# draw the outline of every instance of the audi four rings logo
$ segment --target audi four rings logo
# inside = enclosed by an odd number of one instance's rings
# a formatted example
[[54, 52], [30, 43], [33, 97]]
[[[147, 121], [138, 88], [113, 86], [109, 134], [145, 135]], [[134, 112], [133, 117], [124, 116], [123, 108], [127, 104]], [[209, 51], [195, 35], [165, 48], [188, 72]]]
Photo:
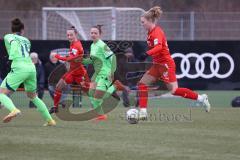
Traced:
[[[219, 53], [215, 55], [211, 53], [205, 53], [200, 55], [195, 53], [190, 53], [185, 55], [181, 53], [174, 53], [173, 55], [172, 53], [172, 58], [181, 58], [180, 67], [181, 70], [181, 74], [178, 74], [177, 77], [178, 79], [186, 77], [192, 79], [199, 78], [199, 77], [203, 78], [208, 79], [215, 77], [222, 79], [229, 77], [233, 72], [234, 70], [234, 61], [230, 55], [226, 53]], [[230, 62], [230, 66], [229, 70], [225, 73], [220, 74], [219, 72], [220, 66], [219, 58], [225, 58], [225, 62], [226, 61]], [[196, 73], [192, 74], [190, 74], [190, 67], [191, 67], [189, 58], [196, 58], [195, 67]], [[210, 63], [210, 71], [212, 72], [208, 73], [209, 74], [204, 73], [205, 69], [205, 63], [204, 58], [211, 58]]]

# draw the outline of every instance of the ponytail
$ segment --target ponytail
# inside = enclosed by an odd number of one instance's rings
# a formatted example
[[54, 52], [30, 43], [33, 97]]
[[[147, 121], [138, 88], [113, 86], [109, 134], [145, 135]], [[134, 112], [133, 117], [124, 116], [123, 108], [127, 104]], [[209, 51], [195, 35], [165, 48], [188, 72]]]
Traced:
[[74, 27], [76, 26], [72, 26], [67, 30], [73, 30], [76, 35], [78, 33], [76, 28]]
[[100, 36], [102, 33], [102, 26], [104, 25], [98, 25], [91, 27], [94, 28], [98, 29]]
[[154, 22], [160, 18], [163, 12], [160, 6], [156, 6], [152, 8], [144, 13], [142, 16], [143, 17], [150, 21]]
[[11, 29], [13, 33], [17, 32], [21, 32], [24, 28], [24, 25], [19, 18], [16, 18], [12, 20], [11, 23]]

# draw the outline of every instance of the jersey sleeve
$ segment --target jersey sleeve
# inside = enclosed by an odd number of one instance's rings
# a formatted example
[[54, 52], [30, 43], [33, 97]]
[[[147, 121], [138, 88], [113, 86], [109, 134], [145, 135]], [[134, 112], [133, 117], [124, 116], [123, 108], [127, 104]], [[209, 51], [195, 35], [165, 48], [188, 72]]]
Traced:
[[5, 45], [7, 49], [9, 55], [9, 59], [12, 60], [13, 60], [16, 53], [18, 53], [18, 43], [14, 38], [14, 37], [10, 35], [6, 35], [5, 37], [4, 35], [4, 39]]
[[14, 37], [9, 34], [8, 34], [4, 36], [4, 40], [6, 44], [7, 43], [12, 44], [10, 43], [14, 41]]
[[163, 41], [163, 35], [161, 31], [159, 30], [161, 29], [157, 29], [152, 36], [153, 38], [153, 43], [154, 47], [151, 49], [147, 51], [147, 54], [151, 56], [155, 56], [159, 54], [160, 51], [161, 53]]
[[116, 57], [115, 55], [107, 45], [108, 44], [104, 44], [104, 54], [105, 58], [108, 62], [109, 64], [110, 62], [111, 70], [111, 75], [113, 75], [116, 70], [116, 64], [117, 66]]
[[55, 58], [59, 59], [57, 60], [65, 61], [69, 62], [74, 60], [78, 58], [79, 56], [72, 55], [68, 56], [61, 56], [57, 54], [55, 57]]
[[31, 43], [29, 39], [28, 41], [28, 50], [29, 48], [28, 52], [30, 52], [31, 48]]
[[104, 55], [106, 59], [107, 59], [113, 55], [114, 55], [114, 54], [111, 50], [107, 45], [108, 44], [104, 44], [104, 48], [103, 46], [104, 50]]
[[117, 68], [117, 62], [116, 57], [114, 54], [111, 58], [111, 67], [112, 65], [111, 71], [112, 76], [113, 75]]
[[88, 58], [83, 58], [82, 60], [82, 64], [87, 65], [94, 63], [93, 62], [91, 58], [92, 57]]
[[81, 44], [80, 42], [79, 45], [75, 45], [73, 48], [72, 46], [71, 53], [73, 53], [68, 56], [62, 56], [58, 55], [56, 58], [63, 61], [67, 61], [70, 62], [75, 60], [78, 59], [81, 61], [82, 60], [83, 52], [83, 48]]

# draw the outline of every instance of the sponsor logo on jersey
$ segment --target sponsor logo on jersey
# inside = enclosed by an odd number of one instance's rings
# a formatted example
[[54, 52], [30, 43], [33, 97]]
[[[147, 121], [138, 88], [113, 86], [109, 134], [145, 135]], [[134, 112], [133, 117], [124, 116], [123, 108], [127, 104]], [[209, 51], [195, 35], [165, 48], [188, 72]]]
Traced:
[[158, 44], [158, 39], [154, 39], [154, 46]]
[[77, 53], [77, 49], [72, 49], [72, 52], [75, 56]]

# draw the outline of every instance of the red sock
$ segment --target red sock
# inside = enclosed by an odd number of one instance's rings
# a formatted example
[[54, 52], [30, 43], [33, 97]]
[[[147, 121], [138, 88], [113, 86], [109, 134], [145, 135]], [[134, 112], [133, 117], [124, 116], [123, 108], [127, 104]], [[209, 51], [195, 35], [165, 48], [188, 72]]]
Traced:
[[139, 107], [142, 108], [147, 108], [148, 98], [148, 88], [145, 84], [141, 83], [138, 84], [138, 89], [139, 103]]
[[199, 95], [195, 92], [189, 89], [185, 88], [177, 88], [177, 89], [173, 95], [175, 95], [183, 97], [188, 99], [197, 100], [198, 96]]
[[54, 106], [57, 107], [58, 107], [61, 97], [62, 93], [60, 90], [55, 90], [54, 97]]

